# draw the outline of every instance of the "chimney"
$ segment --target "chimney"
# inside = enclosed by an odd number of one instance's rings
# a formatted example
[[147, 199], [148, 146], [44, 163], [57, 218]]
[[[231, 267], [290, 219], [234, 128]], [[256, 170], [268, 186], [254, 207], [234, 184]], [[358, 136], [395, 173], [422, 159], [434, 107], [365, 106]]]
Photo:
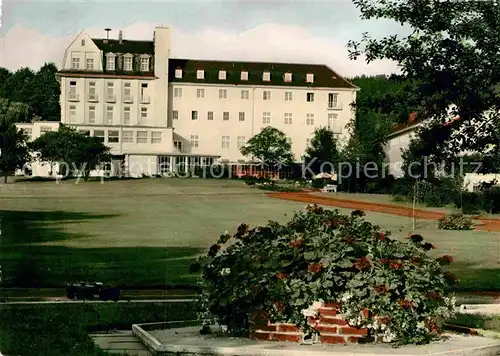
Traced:
[[106, 28], [105, 30], [107, 34], [106, 37], [106, 39], [102, 42], [107, 43], [108, 43], [109, 39], [109, 33], [111, 30], [110, 28]]
[[119, 37], [118, 35], [119, 44], [122, 44], [123, 42], [123, 34], [122, 30], [119, 30]]

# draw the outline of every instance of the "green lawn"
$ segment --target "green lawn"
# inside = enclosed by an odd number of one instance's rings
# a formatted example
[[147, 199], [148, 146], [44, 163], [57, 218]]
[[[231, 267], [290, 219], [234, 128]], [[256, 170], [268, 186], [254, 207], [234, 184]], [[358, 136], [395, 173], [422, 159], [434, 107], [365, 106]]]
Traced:
[[[197, 277], [188, 272], [189, 264], [226, 230], [234, 231], [240, 223], [264, 224], [270, 219], [284, 221], [296, 210], [302, 208], [304, 204], [266, 198], [261, 190], [245, 187], [242, 181], [187, 179], [143, 179], [138, 180], [79, 183], [68, 181], [57, 184], [53, 182], [29, 182], [0, 185], [0, 217], [1, 221], [0, 254], [4, 285], [27, 287], [33, 286], [58, 287], [70, 280], [93, 279], [117, 285], [136, 286], [193, 285]], [[499, 264], [500, 234], [480, 231], [438, 231], [433, 221], [419, 220], [415, 229], [440, 248], [434, 254], [452, 254], [458, 259], [453, 269], [462, 280], [461, 289], [466, 290], [500, 289], [500, 268]], [[395, 236], [405, 238], [412, 228], [411, 218], [368, 212], [367, 217], [385, 229], [391, 230]]]

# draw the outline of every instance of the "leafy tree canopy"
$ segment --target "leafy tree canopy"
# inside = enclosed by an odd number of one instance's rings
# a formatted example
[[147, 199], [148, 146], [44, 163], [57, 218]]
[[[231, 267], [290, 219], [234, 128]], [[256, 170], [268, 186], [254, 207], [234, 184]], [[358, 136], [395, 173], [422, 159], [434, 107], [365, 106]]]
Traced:
[[333, 132], [323, 127], [321, 127], [316, 129], [310, 144], [306, 149], [306, 154], [304, 158], [304, 162], [314, 173], [331, 173], [336, 170], [335, 168], [339, 160], [339, 153], [337, 140], [334, 135]]
[[259, 160], [262, 164], [273, 165], [287, 164], [293, 162], [293, 155], [291, 149], [291, 144], [285, 134], [281, 131], [268, 125], [267, 127], [263, 128], [261, 132], [251, 138], [240, 150], [244, 156], [249, 156], [253, 159]]
[[106, 162], [110, 160], [109, 148], [104, 145], [98, 137], [84, 135], [69, 127], [61, 125], [58, 131], [48, 132], [37, 138], [32, 144], [32, 148], [38, 153], [38, 157], [41, 161], [56, 162], [60, 163], [64, 170], [68, 168], [69, 172], [64, 171], [59, 174], [67, 175], [68, 172], [74, 175], [82, 174], [85, 180], [87, 180], [91, 171], [102, 162]]

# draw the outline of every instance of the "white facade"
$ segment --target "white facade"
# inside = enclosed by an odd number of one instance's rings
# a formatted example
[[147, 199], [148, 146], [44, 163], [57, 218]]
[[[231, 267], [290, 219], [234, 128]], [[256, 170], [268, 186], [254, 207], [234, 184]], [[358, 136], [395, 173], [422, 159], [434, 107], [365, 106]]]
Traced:
[[[251, 63], [170, 59], [170, 30], [165, 27], [156, 27], [152, 41], [139, 41], [115, 40], [91, 39], [84, 31], [72, 42], [65, 52], [61, 71], [57, 74], [61, 85], [61, 122], [94, 136], [101, 136], [115, 158], [123, 163], [127, 174], [134, 176], [162, 173], [173, 170], [179, 165], [210, 164], [216, 160], [227, 162], [250, 161], [241, 155], [240, 148], [264, 127], [273, 126], [284, 132], [290, 139], [295, 159], [300, 160], [315, 129], [321, 126], [330, 128], [341, 140], [346, 140], [348, 133], [345, 127], [354, 116], [351, 104], [355, 101], [358, 88], [349, 83], [325, 66], [311, 65]], [[193, 74], [196, 68], [196, 76], [189, 77], [189, 69]], [[299, 79], [304, 84], [295, 84]], [[213, 77], [216, 70], [219, 77]], [[341, 83], [337, 88], [333, 83]]]

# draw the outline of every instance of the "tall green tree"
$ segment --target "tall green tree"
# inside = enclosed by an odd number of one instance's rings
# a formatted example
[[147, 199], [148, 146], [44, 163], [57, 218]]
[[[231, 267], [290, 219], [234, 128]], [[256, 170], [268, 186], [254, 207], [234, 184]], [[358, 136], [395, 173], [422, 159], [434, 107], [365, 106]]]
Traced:
[[0, 170], [3, 174], [5, 183], [7, 183], [8, 175], [12, 173], [17, 169], [22, 168], [25, 163], [29, 161], [29, 152], [27, 146], [27, 136], [22, 130], [17, 128], [15, 123], [28, 121], [28, 108], [26, 104], [18, 103], [6, 99], [0, 98]]
[[67, 126], [61, 125], [58, 131], [54, 131], [48, 132], [39, 137], [32, 143], [31, 147], [37, 154], [39, 160], [59, 164], [60, 170], [59, 174], [66, 176], [70, 175], [77, 176], [82, 175], [84, 180], [88, 180], [91, 171], [101, 163], [110, 161], [109, 147], [105, 146], [98, 137], [87, 136]]
[[[352, 0], [364, 19], [379, 19], [396, 21], [408, 29], [408, 33], [400, 35], [392, 34], [377, 40], [365, 32], [361, 41], [350, 41], [348, 45], [351, 59], [355, 59], [364, 53], [368, 62], [383, 59], [396, 61], [402, 71], [400, 77], [415, 84], [408, 88], [421, 116], [444, 123], [450, 115], [449, 108], [453, 106], [452, 116], [459, 115], [461, 119], [451, 124], [451, 130], [443, 131], [441, 135], [432, 135], [436, 140], [432, 145], [429, 156], [441, 159], [444, 145], [457, 128], [466, 127], [465, 134], [470, 137], [476, 135], [481, 124], [493, 123], [492, 128], [500, 124], [498, 114], [500, 107], [499, 84], [500, 80], [500, 57], [498, 53], [500, 46], [500, 7], [497, 2], [489, 1], [474, 2], [462, 1], [442, 1], [426, 0], [403, 2], [396, 0]], [[481, 150], [476, 140], [462, 140], [462, 149]], [[492, 142], [481, 141], [481, 145], [497, 142], [495, 135], [489, 135]], [[428, 130], [439, 129], [438, 125], [429, 126]], [[495, 115], [482, 115], [490, 109]]]
[[324, 127], [321, 127], [316, 129], [311, 140], [310, 144], [306, 149], [306, 153], [304, 156], [304, 164], [308, 169], [316, 174], [319, 173], [331, 173], [336, 172], [339, 160], [339, 154], [338, 143], [332, 131]]
[[258, 161], [263, 165], [270, 166], [279, 166], [282, 164], [289, 164], [293, 162], [293, 155], [291, 149], [291, 144], [285, 134], [281, 131], [268, 125], [267, 127], [263, 128], [261, 132], [252, 137], [240, 150], [240, 151], [244, 156], [249, 157]]

